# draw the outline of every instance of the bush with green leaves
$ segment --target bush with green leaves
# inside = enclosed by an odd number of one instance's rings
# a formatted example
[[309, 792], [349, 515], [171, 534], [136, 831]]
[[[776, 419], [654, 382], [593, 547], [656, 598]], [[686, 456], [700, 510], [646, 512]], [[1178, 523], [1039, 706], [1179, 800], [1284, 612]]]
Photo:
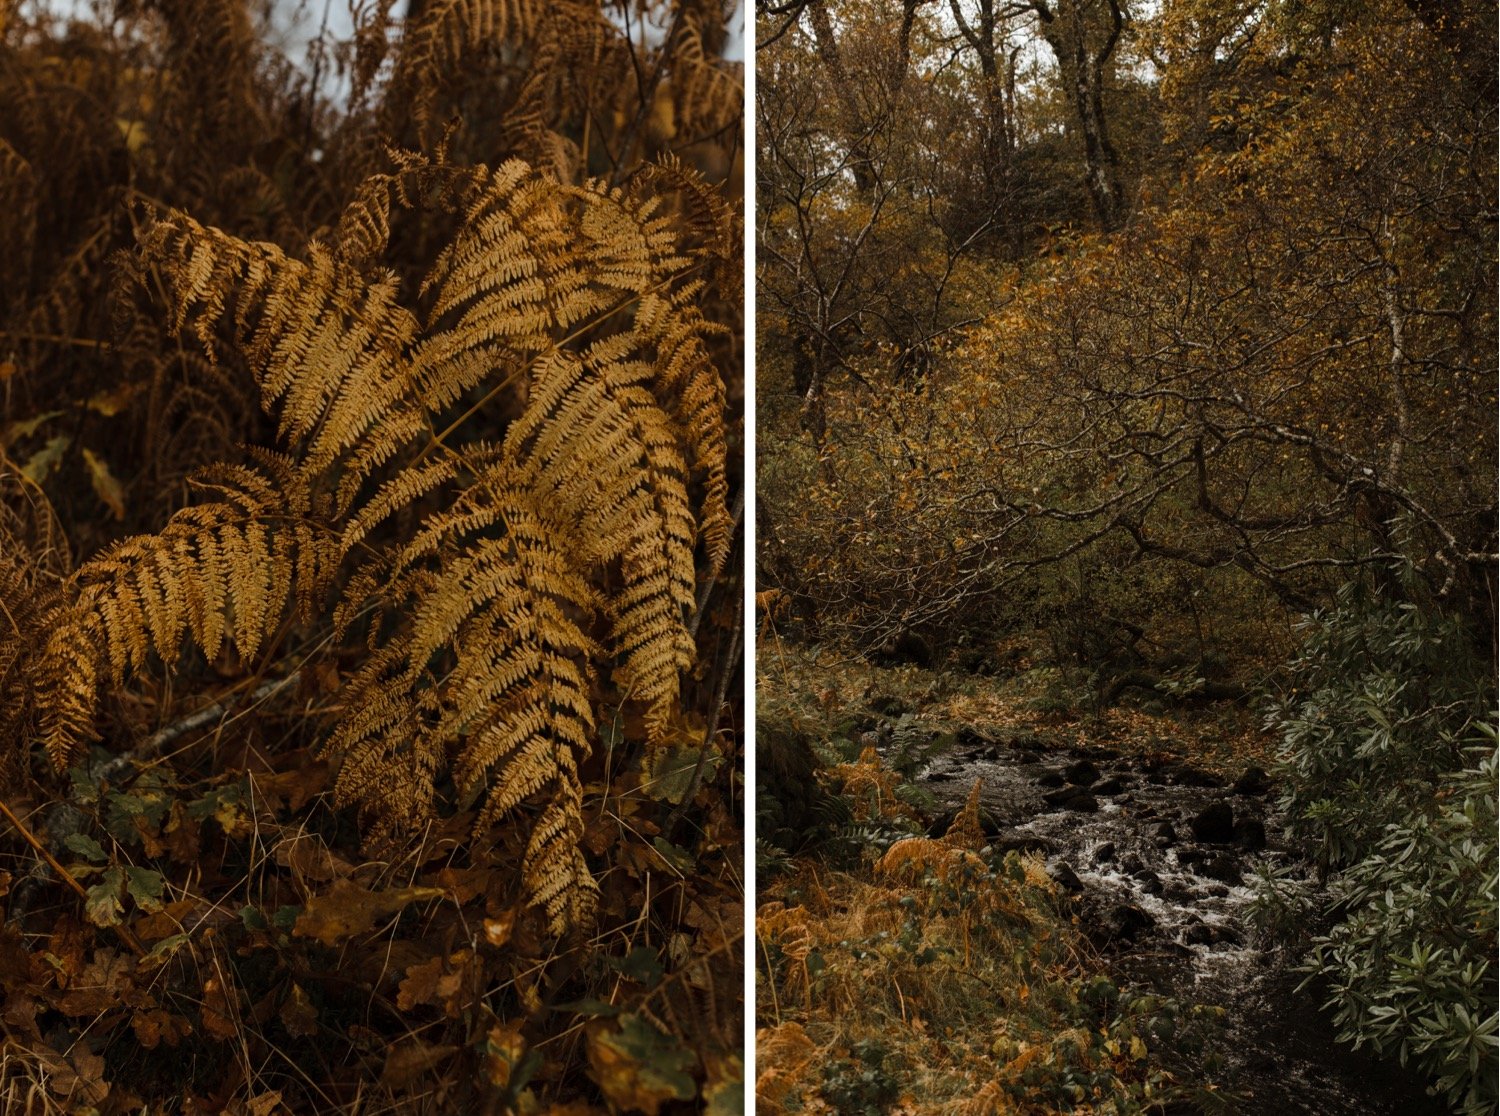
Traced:
[[1302, 649], [1289, 665], [1287, 693], [1271, 710], [1267, 724], [1280, 736], [1279, 756], [1287, 817], [1297, 834], [1317, 839], [1320, 865], [1334, 869], [1354, 864], [1372, 852], [1390, 825], [1402, 823], [1415, 808], [1430, 806], [1444, 777], [1471, 765], [1465, 751], [1479, 725], [1492, 714], [1494, 695], [1491, 670], [1460, 621], [1411, 603], [1392, 604], [1373, 600], [1360, 585], [1352, 584], [1341, 589], [1332, 608], [1304, 620]]
[[1306, 968], [1326, 977], [1339, 1037], [1415, 1063], [1435, 1075], [1437, 1088], [1466, 1116], [1495, 1113], [1497, 1102], [1497, 982], [1494, 962], [1497, 945], [1497, 866], [1500, 862], [1496, 805], [1497, 751], [1492, 744], [1477, 748], [1475, 765], [1443, 780], [1435, 805], [1388, 826], [1374, 851], [1341, 875], [1332, 888], [1334, 901], [1350, 913], [1329, 932], [1314, 939]]
[[1313, 938], [1304, 969], [1325, 981], [1340, 1038], [1413, 1063], [1435, 1078], [1435, 1087], [1465, 1116], [1486, 1116], [1497, 1111], [1497, 866], [1500, 862], [1496, 805], [1497, 753], [1492, 674], [1459, 622], [1415, 605], [1373, 602], [1352, 586], [1341, 591], [1334, 608], [1307, 620], [1305, 646], [1290, 668], [1291, 691], [1271, 713], [1270, 723], [1279, 733], [1284, 806], [1292, 830], [1317, 841], [1320, 867], [1332, 874], [1322, 913], [1331, 926]]

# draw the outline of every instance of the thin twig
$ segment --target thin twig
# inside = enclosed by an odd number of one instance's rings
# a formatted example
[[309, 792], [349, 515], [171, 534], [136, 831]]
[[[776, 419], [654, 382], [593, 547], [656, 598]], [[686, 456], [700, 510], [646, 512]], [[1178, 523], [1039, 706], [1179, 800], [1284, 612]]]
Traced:
[[[216, 702], [160, 729], [135, 749], [124, 751], [85, 773], [95, 792], [105, 781], [118, 782], [132, 768], [154, 757], [169, 743], [228, 714], [229, 710], [225, 702]], [[80, 885], [64, 871], [50, 853], [6, 810], [7, 814], [41, 856], [15, 889], [8, 912], [9, 921], [15, 921], [24, 917], [34, 893], [54, 872], [58, 872], [81, 896], [85, 894]], [[58, 849], [71, 833], [79, 831], [86, 817], [72, 801], [63, 801], [53, 806], [47, 813], [45, 831], [52, 846]], [[248, 704], [253, 705], [265, 700], [300, 677], [300, 671], [294, 671], [286, 676], [265, 681], [251, 693]]]
[[730, 680], [735, 672], [735, 664], [738, 659], [744, 622], [743, 606], [736, 609], [736, 618], [724, 669], [721, 673], [706, 732], [689, 784], [679, 804], [673, 809], [663, 828], [669, 841], [674, 836], [677, 824], [695, 795], [700, 783], [709, 748], [716, 732], [721, 712], [726, 699]]
[[[135, 749], [125, 751], [113, 757], [90, 776], [96, 787], [105, 781], [114, 779], [133, 764], [153, 758], [167, 744], [184, 735], [227, 715], [229, 711], [223, 702], [215, 702], [159, 730]], [[266, 680], [251, 693], [248, 704], [256, 704], [267, 699], [283, 688], [300, 680], [300, 671], [295, 670], [285, 676]]]
[[[4, 802], [0, 800], [0, 811], [27, 843], [50, 865], [51, 869], [83, 899], [87, 901], [88, 893], [72, 874], [62, 865], [36, 836]], [[124, 924], [116, 924], [113, 928], [129, 948], [138, 956], [144, 956], [145, 950], [130, 930]]]

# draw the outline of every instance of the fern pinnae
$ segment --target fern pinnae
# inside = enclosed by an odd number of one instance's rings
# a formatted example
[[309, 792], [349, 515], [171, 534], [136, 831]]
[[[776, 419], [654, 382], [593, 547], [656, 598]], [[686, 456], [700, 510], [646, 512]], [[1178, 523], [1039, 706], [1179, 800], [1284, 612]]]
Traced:
[[700, 530], [706, 543], [713, 570], [719, 570], [727, 558], [734, 526], [728, 510], [727, 437], [723, 417], [726, 407], [724, 388], [704, 339], [710, 328], [695, 309], [675, 309], [667, 299], [648, 295], [637, 312], [637, 328], [655, 351], [654, 379], [659, 396], [666, 396], [678, 427], [685, 432], [695, 468], [705, 477]]
[[386, 519], [457, 478], [458, 461], [451, 456], [440, 455], [431, 460], [413, 464], [385, 482], [371, 499], [363, 504], [349, 519], [340, 536], [339, 546], [341, 554], [346, 555], [362, 542]]
[[[133, 600], [126, 592], [98, 597], [96, 606], [99, 618], [108, 630], [120, 633], [117, 638], [106, 641], [105, 653], [108, 659], [111, 680], [117, 687], [122, 685], [133, 670], [146, 664], [149, 657], [149, 646], [146, 636], [146, 629]], [[95, 636], [85, 613], [85, 618], [74, 622], [70, 632], [76, 645], [67, 654], [70, 661], [77, 653], [77, 648], [88, 648], [91, 654], [94, 650]], [[47, 657], [57, 657], [57, 650], [49, 642]]]
[[[407, 406], [396, 409], [388, 416], [372, 426], [371, 433], [353, 447], [342, 461], [342, 471], [335, 494], [335, 515], [340, 518], [346, 517], [355, 511], [360, 493], [377, 472], [400, 455], [404, 449], [429, 436], [432, 431], [425, 412], [416, 407]], [[311, 458], [310, 464], [323, 461], [322, 455]]]
[[35, 674], [47, 693], [39, 718], [39, 735], [49, 759], [61, 770], [75, 759], [85, 742], [95, 738], [93, 722], [99, 682], [97, 658], [92, 639], [79, 637], [92, 635], [73, 626], [65, 630], [54, 627], [45, 645]]

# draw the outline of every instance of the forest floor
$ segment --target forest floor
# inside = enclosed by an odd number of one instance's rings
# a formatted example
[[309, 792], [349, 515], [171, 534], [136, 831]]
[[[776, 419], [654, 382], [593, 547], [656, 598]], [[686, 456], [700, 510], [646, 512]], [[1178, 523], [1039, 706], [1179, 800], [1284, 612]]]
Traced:
[[777, 733], [804, 737], [828, 766], [829, 782], [852, 800], [853, 825], [802, 856], [762, 848], [758, 951], [759, 1101], [764, 1111], [877, 1113], [1278, 1112], [1341, 1116], [1443, 1112], [1408, 1075], [1338, 1045], [1291, 958], [1257, 929], [1258, 871], [1310, 872], [1301, 852], [1280, 827], [1269, 768], [1272, 749], [1254, 710], [1233, 704], [1158, 713], [1123, 707], [1095, 711], [1056, 671], [1035, 670], [1000, 679], [872, 664], [778, 642], [761, 648], [758, 722], [762, 740]]

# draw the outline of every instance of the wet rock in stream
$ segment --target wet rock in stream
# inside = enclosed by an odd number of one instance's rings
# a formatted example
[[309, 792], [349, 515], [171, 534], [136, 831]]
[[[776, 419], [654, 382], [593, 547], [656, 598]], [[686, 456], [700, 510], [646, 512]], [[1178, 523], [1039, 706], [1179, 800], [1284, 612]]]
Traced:
[[1244, 870], [1237, 858], [1227, 854], [1219, 854], [1207, 860], [1202, 866], [1201, 873], [1206, 878], [1218, 880], [1231, 885], [1236, 885], [1242, 882]]
[[1094, 917], [1084, 922], [1084, 933], [1095, 945], [1102, 948], [1119, 946], [1133, 942], [1144, 932], [1155, 927], [1156, 920], [1139, 907], [1129, 903], [1114, 903]]
[[1143, 893], [1154, 896], [1164, 895], [1165, 887], [1159, 875], [1149, 869], [1144, 869], [1133, 877], [1138, 881], [1140, 889]]
[[1080, 893], [1084, 891], [1084, 885], [1075, 870], [1067, 862], [1059, 862], [1049, 868], [1048, 873], [1051, 879], [1063, 890], [1070, 893]]
[[1067, 783], [1082, 786], [1087, 786], [1099, 780], [1100, 776], [1100, 769], [1092, 762], [1086, 759], [1077, 761], [1067, 766], [1063, 771], [1063, 777]]
[[1238, 777], [1232, 786], [1232, 793], [1243, 796], [1261, 796], [1266, 794], [1270, 791], [1272, 784], [1269, 775], [1259, 766], [1251, 765]]
[[1206, 843], [1227, 844], [1233, 842], [1235, 821], [1232, 807], [1227, 802], [1217, 801], [1208, 805], [1191, 820], [1190, 828], [1195, 838]]
[[1185, 764], [1179, 764], [1172, 767], [1169, 772], [1170, 783], [1175, 786], [1214, 789], [1223, 788], [1228, 784], [1222, 776]]
[[1239, 847], [1251, 852], [1264, 850], [1268, 844], [1267, 833], [1262, 821], [1252, 818], [1243, 818], [1236, 821], [1233, 831], [1233, 842]]
[[1037, 854], [1047, 856], [1055, 852], [1056, 846], [1052, 841], [1033, 835], [1017, 835], [1011, 833], [994, 839], [989, 847], [997, 853], [1015, 852], [1019, 855]]
[[[1055, 808], [1073, 809], [1072, 803], [1077, 799], [1090, 797], [1084, 789], [1077, 786], [1065, 786], [1056, 790], [1049, 792], [1042, 797], [1043, 805]], [[1097, 801], [1092, 800], [1093, 804], [1093, 809], [1097, 809]]]

